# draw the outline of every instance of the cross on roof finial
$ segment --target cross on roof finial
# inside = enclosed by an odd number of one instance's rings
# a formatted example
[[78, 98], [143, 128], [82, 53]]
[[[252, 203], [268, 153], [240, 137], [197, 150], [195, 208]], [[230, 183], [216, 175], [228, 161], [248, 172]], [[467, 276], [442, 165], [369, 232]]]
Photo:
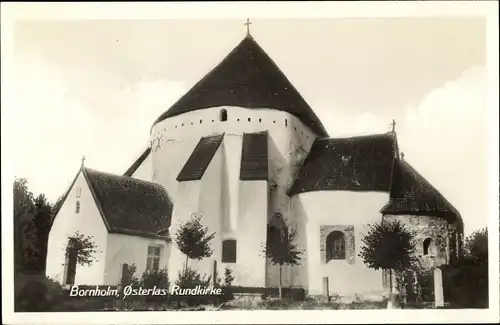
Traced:
[[247, 35], [250, 35], [250, 29], [249, 25], [253, 23], [249, 21], [251, 20], [248, 18], [247, 17], [246, 23], [243, 25], [246, 25], [247, 31]]
[[83, 167], [84, 166], [84, 162], [86, 159], [85, 155], [83, 155], [81, 161], [81, 166]]
[[395, 120], [393, 119], [391, 124], [392, 126], [392, 133], [396, 132], [395, 131], [395, 128], [396, 124]]

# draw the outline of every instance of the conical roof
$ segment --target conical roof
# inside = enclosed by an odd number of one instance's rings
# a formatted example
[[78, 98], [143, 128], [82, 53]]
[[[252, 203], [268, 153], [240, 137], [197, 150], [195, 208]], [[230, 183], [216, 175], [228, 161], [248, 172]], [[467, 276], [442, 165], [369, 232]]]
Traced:
[[318, 117], [273, 61], [249, 34], [211, 71], [193, 87], [171, 107], [156, 120], [155, 124], [167, 118], [195, 110], [220, 106], [237, 106], [252, 109], [270, 108], [284, 111], [294, 115], [321, 137], [329, 136]]

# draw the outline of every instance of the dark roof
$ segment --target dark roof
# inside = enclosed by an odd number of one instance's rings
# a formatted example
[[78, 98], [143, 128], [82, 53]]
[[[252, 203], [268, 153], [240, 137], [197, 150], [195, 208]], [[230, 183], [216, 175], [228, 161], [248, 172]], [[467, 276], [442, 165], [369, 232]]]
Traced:
[[244, 133], [243, 137], [242, 152], [240, 175], [240, 180], [268, 180], [268, 136], [267, 132], [260, 132], [258, 133]]
[[438, 216], [453, 220], [456, 218], [461, 219], [459, 212], [447, 201], [443, 195], [422, 176], [407, 162], [403, 160], [397, 160], [394, 166], [393, 178], [393, 182], [390, 194], [390, 202], [380, 211], [384, 214], [408, 214], [415, 215]]
[[222, 141], [224, 135], [223, 134], [219, 135], [205, 137], [202, 137], [193, 151], [182, 169], [177, 177], [177, 181], [181, 182], [184, 181], [200, 180], [220, 145]]
[[124, 174], [124, 176], [132, 176], [133, 174], [138, 168], [146, 158], [147, 158], [151, 151], [151, 149], [149, 146], [139, 157], [129, 168]]
[[391, 183], [391, 172], [394, 158], [396, 154], [396, 143], [395, 136], [391, 133], [384, 134], [334, 139], [316, 139], [298, 174], [297, 178], [289, 191], [289, 196], [305, 192], [328, 190], [382, 191], [389, 191]]
[[329, 136], [321, 122], [310, 107], [273, 61], [250, 35], [239, 43], [220, 63], [195, 85], [169, 109], [156, 120], [155, 124], [167, 118], [199, 109], [221, 106], [238, 106], [252, 109], [269, 108], [285, 111], [295, 116], [312, 129], [320, 137]]
[[170, 224], [173, 205], [166, 191], [161, 185], [136, 179], [129, 177], [110, 174], [101, 172], [87, 168], [83, 168], [82, 170], [93, 195], [99, 210], [109, 232], [150, 237], [163, 238], [168, 239], [168, 228]]

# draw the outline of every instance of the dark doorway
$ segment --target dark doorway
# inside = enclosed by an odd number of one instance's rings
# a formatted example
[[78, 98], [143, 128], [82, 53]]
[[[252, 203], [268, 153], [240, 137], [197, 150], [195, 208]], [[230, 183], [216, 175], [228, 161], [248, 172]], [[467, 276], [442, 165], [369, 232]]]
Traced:
[[76, 274], [77, 258], [77, 253], [76, 249], [72, 243], [70, 242], [67, 249], [66, 254], [66, 265], [67, 269], [66, 278], [66, 284], [74, 285], [75, 281]]

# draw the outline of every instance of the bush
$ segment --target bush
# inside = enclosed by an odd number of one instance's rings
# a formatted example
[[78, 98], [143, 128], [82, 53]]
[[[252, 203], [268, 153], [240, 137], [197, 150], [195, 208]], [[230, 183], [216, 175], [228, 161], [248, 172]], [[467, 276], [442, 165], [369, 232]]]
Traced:
[[[210, 285], [211, 281], [211, 276], [206, 277], [206, 275], [201, 276], [196, 270], [188, 267], [179, 272], [179, 275], [175, 285], [182, 289], [192, 289], [198, 286], [202, 288], [206, 288]], [[210, 304], [217, 303], [220, 299], [220, 297], [210, 295], [198, 296], [182, 296], [176, 295], [171, 297], [171, 301], [179, 307], [183, 305], [192, 306], [196, 306], [204, 304]]]
[[66, 296], [61, 285], [57, 282], [41, 274], [28, 275], [20, 273], [16, 275], [15, 288], [15, 312], [38, 312], [49, 311], [54, 308], [63, 301]]
[[442, 271], [444, 295], [445, 301], [451, 303], [459, 308], [488, 308], [489, 297], [488, 296], [488, 265], [487, 261], [481, 263], [472, 258], [464, 258], [456, 265], [444, 267]]

